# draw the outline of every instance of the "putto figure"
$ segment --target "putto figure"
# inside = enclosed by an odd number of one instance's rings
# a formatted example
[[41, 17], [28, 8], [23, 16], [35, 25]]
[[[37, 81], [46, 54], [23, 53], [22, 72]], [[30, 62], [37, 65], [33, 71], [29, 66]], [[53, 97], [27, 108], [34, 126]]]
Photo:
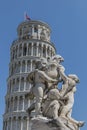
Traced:
[[48, 85], [47, 87], [47, 83], [54, 84], [58, 81], [55, 79], [53, 79], [46, 74], [47, 69], [46, 64], [47, 64], [45, 60], [44, 59], [40, 62], [38, 62], [38, 68], [33, 71], [29, 73], [28, 78], [29, 82], [32, 84], [33, 84], [32, 90], [33, 94], [35, 97], [36, 98], [35, 103], [35, 112], [36, 116], [41, 116], [41, 105], [45, 90], [46, 88], [47, 90]]
[[[73, 105], [74, 103], [74, 94], [76, 90], [76, 84], [79, 83], [79, 78], [74, 74], [69, 74], [68, 77], [65, 73], [65, 69], [61, 64], [62, 61], [64, 61], [63, 57], [59, 55], [56, 55], [51, 58], [46, 59], [42, 59], [36, 63], [37, 66], [35, 70], [30, 72], [28, 75], [28, 81], [33, 85], [31, 89], [30, 93], [26, 94], [30, 96], [30, 94], [34, 96], [33, 97], [34, 102], [27, 110], [27, 111], [30, 117], [30, 115], [31, 111], [35, 109], [35, 115], [34, 115], [36, 119], [40, 118], [41, 119], [45, 117], [45, 118], [53, 120], [51, 122], [51, 123], [56, 124], [58, 128], [58, 130], [79, 130], [79, 127], [81, 127], [85, 124], [84, 123], [83, 121], [78, 121], [74, 119], [71, 117]], [[60, 90], [59, 91], [58, 84], [61, 82], [62, 85]]]

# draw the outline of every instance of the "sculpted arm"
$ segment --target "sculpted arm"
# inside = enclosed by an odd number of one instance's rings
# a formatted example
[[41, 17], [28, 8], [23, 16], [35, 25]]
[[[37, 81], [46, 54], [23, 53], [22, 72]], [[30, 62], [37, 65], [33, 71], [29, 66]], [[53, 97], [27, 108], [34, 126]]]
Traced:
[[44, 80], [51, 83], [53, 82], [57, 82], [57, 80], [55, 79], [53, 79], [47, 75], [44, 71], [38, 71], [39, 77], [40, 77]]
[[32, 85], [33, 83], [33, 81], [35, 76], [35, 72], [33, 71], [29, 73], [27, 77], [27, 79]]
[[65, 72], [64, 74], [65, 68], [64, 67], [60, 65], [59, 67], [58, 65], [58, 70], [61, 78], [62, 78], [64, 82], [68, 82], [68, 78], [65, 74]]

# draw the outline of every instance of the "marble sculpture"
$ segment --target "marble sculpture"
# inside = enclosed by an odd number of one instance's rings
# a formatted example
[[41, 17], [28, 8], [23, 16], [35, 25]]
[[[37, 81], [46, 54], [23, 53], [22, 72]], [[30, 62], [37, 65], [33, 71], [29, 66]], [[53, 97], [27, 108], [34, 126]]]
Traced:
[[[84, 125], [84, 121], [79, 121], [75, 120], [72, 116], [72, 111], [74, 103], [74, 95], [76, 91], [76, 86], [79, 82], [79, 79], [77, 75], [73, 74], [66, 75], [64, 66], [61, 64], [64, 60], [62, 56], [58, 55], [56, 55], [52, 57], [53, 58], [42, 59], [36, 62], [36, 69], [28, 74], [27, 80], [32, 84], [32, 87], [29, 93], [27, 93], [27, 96], [29, 96], [29, 98], [33, 100], [33, 102], [29, 108], [28, 107], [27, 111], [29, 115], [29, 118], [31, 118], [32, 124], [31, 130], [72, 130], [77, 130]], [[58, 86], [60, 82], [61, 83], [61, 87], [59, 90]], [[32, 115], [32, 111], [34, 111], [33, 118]]]

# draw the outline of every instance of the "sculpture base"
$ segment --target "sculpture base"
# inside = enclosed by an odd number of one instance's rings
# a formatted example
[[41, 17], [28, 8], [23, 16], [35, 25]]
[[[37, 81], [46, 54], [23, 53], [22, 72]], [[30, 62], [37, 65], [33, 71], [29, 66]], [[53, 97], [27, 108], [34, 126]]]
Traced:
[[[65, 124], [64, 126], [59, 123], [61, 122], [56, 122], [56, 120], [46, 119], [48, 118], [42, 117], [36, 117], [38, 118], [34, 118], [30, 121], [32, 122], [31, 130], [72, 130], [66, 127], [65, 128]], [[58, 123], [58, 124], [57, 125], [57, 123]]]

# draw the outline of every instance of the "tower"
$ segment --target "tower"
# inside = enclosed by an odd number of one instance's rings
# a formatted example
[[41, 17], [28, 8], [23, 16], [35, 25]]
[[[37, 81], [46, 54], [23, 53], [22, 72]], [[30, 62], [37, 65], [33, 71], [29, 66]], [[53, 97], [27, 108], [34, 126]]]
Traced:
[[39, 59], [45, 57], [43, 58], [52, 57], [54, 54], [55, 56], [55, 48], [54, 44], [50, 41], [50, 35], [51, 31], [49, 26], [45, 23], [41, 21], [27, 20], [29, 21], [25, 21], [20, 24], [17, 29], [18, 38], [15, 40], [13, 42], [10, 49], [10, 56], [9, 71], [9, 75], [7, 81], [7, 93], [5, 97], [5, 104], [6, 102], [5, 112], [3, 118], [3, 130], [29, 130], [29, 122], [28, 115], [26, 112], [27, 106], [28, 108], [30, 104], [30, 100], [25, 96], [26, 93], [30, 91], [31, 85], [27, 80], [27, 77], [30, 71], [35, 69], [35, 61]]

